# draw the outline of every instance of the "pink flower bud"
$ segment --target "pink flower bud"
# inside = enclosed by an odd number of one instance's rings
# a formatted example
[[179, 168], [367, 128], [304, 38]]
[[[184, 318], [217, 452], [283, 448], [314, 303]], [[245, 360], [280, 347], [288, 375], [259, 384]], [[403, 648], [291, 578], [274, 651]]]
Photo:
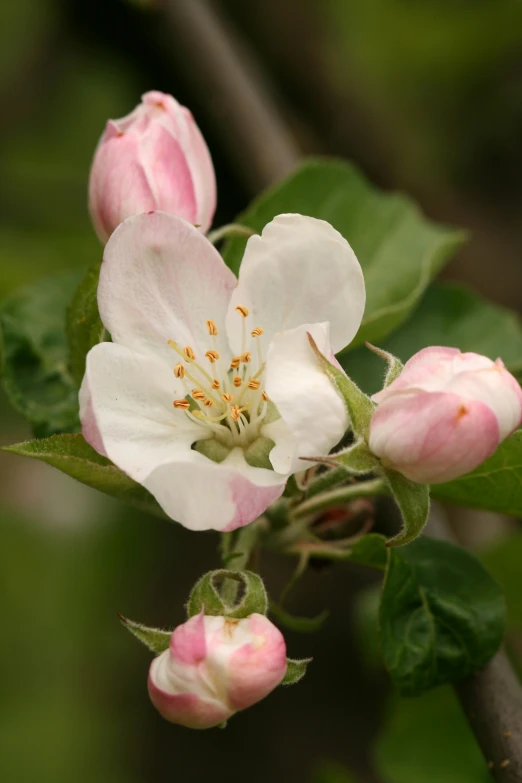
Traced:
[[207, 146], [190, 112], [169, 95], [153, 91], [143, 95], [141, 104], [124, 118], [108, 122], [97, 148], [91, 169], [89, 187], [89, 206], [95, 229], [102, 242], [106, 242], [117, 226], [128, 217], [145, 212], [160, 210], [174, 214], [200, 227], [205, 233], [211, 225], [216, 203], [216, 186], [213, 166]]
[[285, 641], [279, 630], [262, 614], [253, 614], [245, 619], [234, 620], [219, 616], [205, 616], [202, 612], [174, 630], [169, 648], [153, 660], [150, 668], [148, 685], [150, 698], [162, 716], [171, 722], [192, 728], [203, 729], [219, 725], [238, 711], [250, 706], [267, 696], [283, 679], [287, 667]]
[[373, 453], [381, 459], [384, 466], [398, 471], [413, 481], [433, 484], [452, 480], [472, 470], [493, 454], [499, 444], [519, 426], [522, 420], [522, 392], [516, 380], [506, 369], [499, 358], [496, 362], [475, 353], [462, 353], [455, 348], [431, 347], [418, 352], [408, 361], [399, 377], [389, 386], [372, 397], [378, 406], [371, 423], [369, 445]]

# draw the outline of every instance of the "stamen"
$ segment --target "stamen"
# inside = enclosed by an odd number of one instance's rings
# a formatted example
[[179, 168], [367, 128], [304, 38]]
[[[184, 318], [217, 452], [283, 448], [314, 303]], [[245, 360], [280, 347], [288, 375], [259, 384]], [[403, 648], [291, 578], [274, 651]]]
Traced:
[[191, 393], [193, 398], [198, 401], [202, 401], [206, 399], [206, 393], [201, 390], [197, 388], [193, 389]]
[[266, 392], [266, 391], [263, 390], [261, 397], [263, 401], [268, 402], [269, 400], [269, 398]]
[[196, 357], [192, 347], [188, 346], [186, 346], [183, 350], [184, 353], [188, 361], [194, 361]]
[[204, 403], [204, 406], [207, 407], [212, 407], [214, 406], [214, 402], [209, 398], [207, 398]]
[[217, 336], [218, 334], [218, 330], [216, 325], [214, 321], [212, 320], [208, 320], [207, 319], [206, 324], [208, 331], [211, 336]]
[[223, 395], [222, 393], [222, 398], [225, 402], [229, 403], [233, 401], [233, 395], [232, 395], [228, 393], [224, 393]]
[[219, 389], [221, 385], [219, 380], [218, 379], [214, 379], [212, 383], [212, 388], [216, 390]]
[[256, 337], [261, 336], [264, 332], [263, 328], [258, 326], [250, 332], [252, 337]]
[[211, 363], [213, 363], [217, 361], [220, 357], [220, 355], [217, 351], [213, 350], [209, 350], [205, 353], [205, 357], [208, 358]]
[[184, 409], [186, 410], [190, 408], [190, 404], [187, 400], [183, 399], [177, 399], [179, 400], [174, 400], [173, 404], [174, 408], [180, 409]]
[[179, 363], [175, 365], [174, 369], [174, 373], [175, 377], [180, 378], [184, 378], [185, 374], [185, 368], [183, 364]]
[[244, 410], [237, 405], [233, 405], [230, 410], [230, 414], [231, 418], [235, 421], [239, 420], [241, 416], [241, 411]]
[[235, 309], [240, 313], [243, 318], [244, 318], [248, 317], [249, 313], [249, 312], [248, 308], [242, 305], [238, 305]]
[[240, 358], [241, 362], [246, 363], [247, 363], [251, 362], [252, 358], [251, 353], [247, 351], [240, 356]]
[[241, 358], [239, 357], [233, 357], [233, 358], [231, 361], [231, 367], [232, 369], [236, 369], [239, 367], [241, 360]]
[[233, 383], [235, 387], [237, 387], [241, 386], [242, 382], [242, 378], [239, 376], [235, 376], [233, 380]]
[[247, 384], [249, 389], [256, 390], [260, 387], [261, 383], [260, 381], [256, 379], [252, 379]]

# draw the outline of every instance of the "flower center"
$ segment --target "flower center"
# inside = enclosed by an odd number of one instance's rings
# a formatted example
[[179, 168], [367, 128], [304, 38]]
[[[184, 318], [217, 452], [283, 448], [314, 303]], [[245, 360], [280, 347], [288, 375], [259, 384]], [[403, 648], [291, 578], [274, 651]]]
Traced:
[[212, 436], [228, 451], [237, 446], [247, 450], [260, 439], [260, 429], [267, 413], [269, 400], [262, 383], [265, 366], [260, 339], [264, 328], [257, 326], [249, 331], [246, 326], [250, 311], [241, 305], [235, 308], [242, 321], [242, 353], [232, 358], [229, 367], [225, 365], [217, 349], [218, 328], [213, 320], [206, 321], [211, 347], [204, 354], [204, 362], [199, 360], [191, 346], [181, 347], [170, 339], [169, 344], [182, 358], [174, 367], [174, 375], [182, 381], [186, 392], [185, 397], [173, 401], [174, 408], [183, 410], [190, 419], [205, 429], [202, 438], [209, 439], [208, 430], [212, 430]]

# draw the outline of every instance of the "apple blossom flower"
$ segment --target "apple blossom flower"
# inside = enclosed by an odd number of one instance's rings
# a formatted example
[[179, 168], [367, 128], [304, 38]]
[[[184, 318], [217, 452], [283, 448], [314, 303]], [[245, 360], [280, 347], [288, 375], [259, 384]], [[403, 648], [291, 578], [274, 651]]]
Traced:
[[236, 712], [251, 706], [265, 697], [282, 682], [287, 668], [285, 640], [279, 630], [262, 614], [253, 614], [243, 620], [231, 619], [221, 616], [205, 616], [203, 612], [175, 629], [172, 635], [169, 648], [154, 659], [150, 668], [148, 686], [150, 698], [160, 714], [170, 722], [199, 730], [219, 725], [226, 721]]
[[91, 169], [89, 187], [89, 206], [95, 229], [101, 241], [105, 243], [116, 227], [129, 216], [157, 209], [175, 214], [200, 227], [204, 233], [211, 225], [216, 203], [216, 183], [211, 157], [202, 135], [189, 110], [179, 104], [172, 96], [152, 90], [142, 96], [142, 103], [123, 119], [109, 121], [97, 147]]
[[413, 481], [432, 484], [452, 480], [473, 470], [494, 452], [500, 443], [520, 425], [522, 420], [522, 390], [513, 376], [508, 372], [500, 359], [494, 362], [483, 356], [473, 353], [461, 353], [458, 349], [446, 347], [429, 347], [418, 352], [407, 362], [398, 378], [371, 398], [379, 404], [371, 422], [369, 444], [371, 450], [385, 466], [394, 469]]
[[85, 439], [152, 494], [168, 515], [190, 529], [233, 530], [256, 519], [283, 492], [288, 476], [311, 465], [299, 457], [327, 455], [342, 437], [349, 423], [344, 403], [321, 368], [308, 340], [308, 331], [324, 354], [341, 351], [355, 336], [364, 312], [365, 292], [362, 270], [348, 242], [327, 222], [299, 215], [279, 215], [247, 243], [238, 281], [211, 243], [190, 224], [171, 215], [159, 212], [130, 218], [118, 227], [107, 244], [99, 282], [98, 302], [101, 318], [114, 342], [99, 344], [89, 351], [80, 397], [80, 412]]

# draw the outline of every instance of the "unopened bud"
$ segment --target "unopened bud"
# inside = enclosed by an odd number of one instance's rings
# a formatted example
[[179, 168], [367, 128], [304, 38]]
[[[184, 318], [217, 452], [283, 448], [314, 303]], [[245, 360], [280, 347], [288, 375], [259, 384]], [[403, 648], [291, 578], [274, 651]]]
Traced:
[[215, 173], [207, 146], [190, 112], [171, 96], [153, 90], [143, 95], [141, 104], [125, 117], [108, 123], [96, 150], [90, 174], [89, 193], [90, 212], [97, 233], [104, 244], [120, 222], [133, 215], [158, 210], [169, 212], [197, 225], [204, 233], [210, 227], [215, 209], [216, 197]]
[[282, 633], [262, 614], [253, 614], [244, 619], [232, 619], [221, 616], [205, 616], [202, 611], [174, 630], [168, 648], [152, 661], [148, 684], [150, 698], [160, 714], [170, 722], [197, 729], [204, 729], [219, 725], [226, 721], [237, 711], [251, 706], [262, 699], [281, 683], [287, 670], [286, 647]]
[[518, 427], [522, 420], [522, 392], [519, 385], [500, 360], [494, 361], [474, 353], [461, 353], [457, 348], [431, 347], [418, 352], [406, 363], [402, 372], [391, 384], [372, 397], [378, 405], [370, 425], [369, 446], [385, 467], [393, 469], [415, 482], [430, 484], [441, 483], [455, 479], [471, 471], [492, 455], [500, 443]]

